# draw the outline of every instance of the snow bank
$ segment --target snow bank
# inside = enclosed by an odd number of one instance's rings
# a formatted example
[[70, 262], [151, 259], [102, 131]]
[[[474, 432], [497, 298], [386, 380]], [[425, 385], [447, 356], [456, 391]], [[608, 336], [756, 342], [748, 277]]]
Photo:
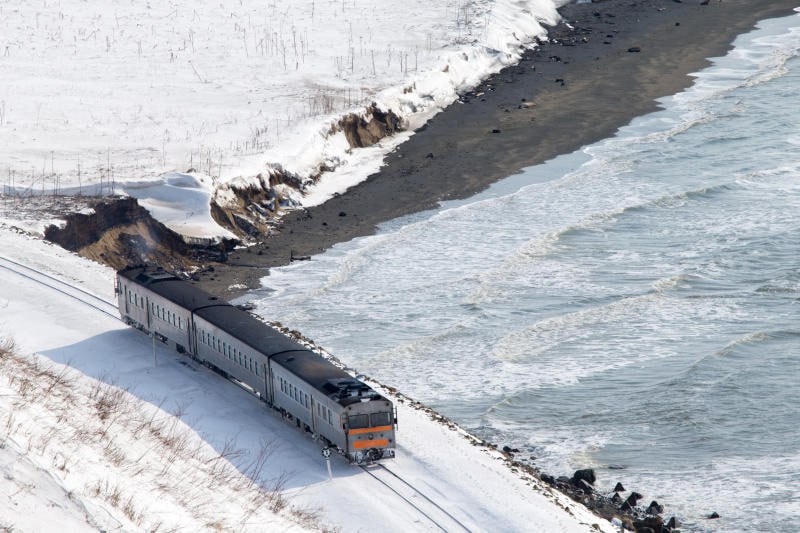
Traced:
[[[519, 57], [520, 47], [545, 34], [542, 24], [557, 20], [556, 6], [565, 0], [458, 0], [441, 3], [346, 0], [340, 2], [243, 0], [234, 5], [204, 0], [193, 2], [85, 2], [70, 0], [38, 4], [14, 0], [0, 5], [0, 171], [5, 191], [12, 189], [21, 194], [58, 191], [97, 194], [126, 189], [126, 182], [158, 177], [170, 172], [201, 173], [222, 183], [237, 177], [251, 177], [275, 164], [306, 177], [324, 164], [341, 168], [311, 192], [305, 203], [315, 204], [361, 180], [378, 167], [382, 156], [409, 134], [399, 136], [361, 154], [350, 149], [342, 135], [328, 135], [331, 125], [347, 112], [359, 112], [372, 102], [403, 115], [413, 130], [454, 99], [455, 94]], [[203, 224], [183, 224], [188, 232], [209, 229]], [[171, 228], [177, 217], [162, 211]]]

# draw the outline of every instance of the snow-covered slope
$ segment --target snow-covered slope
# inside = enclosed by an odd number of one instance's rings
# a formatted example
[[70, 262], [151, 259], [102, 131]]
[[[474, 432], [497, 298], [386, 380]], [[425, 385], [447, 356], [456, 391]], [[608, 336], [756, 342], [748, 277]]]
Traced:
[[[124, 531], [179, 524], [184, 530], [210, 530], [209, 515], [217, 516], [224, 529], [285, 530], [326, 525], [347, 531], [372, 530], [378, 523], [382, 531], [422, 531], [434, 528], [414, 509], [358, 468], [336, 457], [330, 479], [318, 444], [283, 420], [253, 396], [188, 359], [157, 345], [155, 362], [149, 338], [94, 309], [0, 268], [0, 336], [13, 337], [21, 362], [4, 363], [0, 372], [0, 438], [0, 470], [11, 471], [17, 486], [34, 488], [0, 492], [0, 525], [16, 525], [19, 531], [47, 530], [45, 519], [63, 515], [63, 520], [107, 527], [118, 523]], [[398, 457], [390, 466], [475, 531], [593, 531], [592, 523], [609, 532], [611, 526], [566, 498], [512, 472], [500, 457], [406, 404], [399, 404]], [[61, 276], [111, 301], [113, 272], [41, 241], [0, 229], [4, 255]], [[318, 517], [297, 523], [296, 514], [286, 509], [275, 516], [265, 504], [252, 513], [252, 500], [276, 488], [289, 504]], [[49, 385], [66, 370], [67, 391]], [[23, 512], [37, 505], [48, 506], [47, 517]], [[218, 465], [235, 467], [220, 484]], [[150, 417], [161, 430], [142, 430], [141, 423]], [[37, 376], [20, 392], [19, 375]], [[20, 369], [36, 361], [40, 371], [24, 373]], [[180, 454], [163, 441], [180, 440]], [[120, 406], [111, 411], [97, 408], [107, 404]], [[50, 478], [45, 485], [33, 480]]]
[[[449, 0], [444, 2], [364, 0], [323, 1], [307, 0], [218, 2], [174, 0], [169, 2], [89, 2], [66, 0], [33, 3], [14, 0], [0, 4], [0, 176], [6, 189], [12, 187], [20, 193], [70, 191], [99, 194], [113, 189], [141, 193], [144, 179], [162, 188], [168, 173], [193, 170], [221, 183], [238, 177], [249, 178], [275, 165], [305, 177], [323, 165], [339, 168], [303, 200], [307, 205], [320, 202], [365, 177], [379, 166], [382, 154], [407, 137], [407, 133], [365, 150], [351, 150], [343, 133], [329, 135], [331, 125], [346, 112], [360, 112], [372, 102], [400, 114], [414, 129], [455, 98], [455, 94], [519, 57], [520, 47], [545, 34], [542, 24], [556, 21], [558, 0]], [[135, 191], [126, 186], [131, 179], [136, 183]]]

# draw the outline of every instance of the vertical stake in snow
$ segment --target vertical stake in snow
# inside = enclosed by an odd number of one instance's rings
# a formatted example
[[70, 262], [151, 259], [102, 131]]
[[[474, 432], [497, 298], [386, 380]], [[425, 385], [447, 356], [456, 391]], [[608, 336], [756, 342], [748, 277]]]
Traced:
[[329, 479], [332, 480], [332, 472], [330, 456], [331, 458], [331, 452], [330, 448], [325, 447], [327, 448], [322, 449], [321, 453], [326, 460], [328, 475], [329, 473]]

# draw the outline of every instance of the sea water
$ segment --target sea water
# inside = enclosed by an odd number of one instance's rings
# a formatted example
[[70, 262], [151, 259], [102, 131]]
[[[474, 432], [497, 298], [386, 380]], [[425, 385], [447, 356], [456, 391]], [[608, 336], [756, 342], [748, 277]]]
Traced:
[[[666, 505], [666, 515], [678, 515], [691, 530], [736, 531], [793, 531], [800, 527], [800, 62], [800, 20], [797, 16], [763, 22], [757, 31], [739, 38], [732, 52], [698, 75], [693, 88], [662, 101], [664, 110], [634, 120], [615, 137], [511, 177], [478, 196], [386, 224], [378, 235], [343, 243], [312, 260], [275, 270], [264, 281], [266, 288], [251, 295], [263, 315], [300, 330], [352, 366], [428, 404], [480, 436], [518, 448], [546, 472], [569, 475], [576, 468], [595, 467], [602, 490], [618, 482]], [[704, 519], [713, 511], [722, 519]]]

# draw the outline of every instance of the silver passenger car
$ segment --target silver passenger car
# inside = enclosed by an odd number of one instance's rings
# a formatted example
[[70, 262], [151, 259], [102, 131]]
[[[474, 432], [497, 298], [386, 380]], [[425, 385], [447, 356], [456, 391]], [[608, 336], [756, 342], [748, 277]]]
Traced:
[[353, 462], [362, 463], [394, 456], [396, 420], [393, 404], [370, 387], [331, 363], [325, 358], [243, 311], [162, 270], [148, 267], [132, 267], [117, 272], [116, 290], [121, 317], [128, 323], [202, 362], [220, 373], [245, 385], [268, 404], [295, 421], [297, 425], [334, 446]]

